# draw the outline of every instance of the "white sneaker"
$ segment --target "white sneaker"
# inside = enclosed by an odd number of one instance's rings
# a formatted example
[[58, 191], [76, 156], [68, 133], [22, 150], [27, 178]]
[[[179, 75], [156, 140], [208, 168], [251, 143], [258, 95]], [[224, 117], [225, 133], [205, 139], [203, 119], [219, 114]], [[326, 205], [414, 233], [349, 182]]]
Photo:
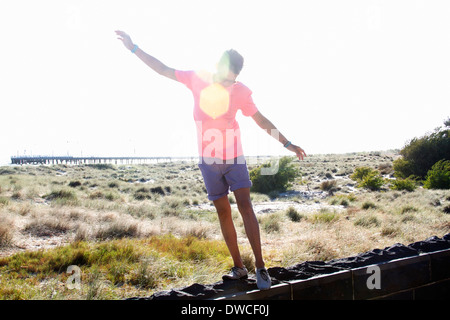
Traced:
[[262, 290], [266, 290], [270, 288], [271, 286], [271, 279], [266, 268], [259, 268], [256, 270], [257, 284], [258, 289]]
[[230, 280], [247, 279], [248, 275], [248, 272], [246, 268], [234, 267], [231, 270], [230, 274], [226, 275], [225, 275], [221, 278], [224, 280]]

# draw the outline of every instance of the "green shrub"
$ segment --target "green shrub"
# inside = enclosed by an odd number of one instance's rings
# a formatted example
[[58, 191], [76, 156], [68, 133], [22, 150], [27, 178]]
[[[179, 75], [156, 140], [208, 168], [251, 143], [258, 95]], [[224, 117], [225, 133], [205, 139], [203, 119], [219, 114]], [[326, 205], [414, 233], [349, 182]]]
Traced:
[[165, 193], [162, 187], [161, 186], [157, 186], [157, 187], [150, 188], [150, 192], [152, 193], [159, 194], [164, 196], [165, 194]]
[[390, 188], [393, 190], [394, 190], [401, 191], [399, 190], [414, 191], [416, 188], [416, 182], [413, 180], [409, 178], [403, 179], [397, 178], [399, 179], [391, 180], [391, 182], [392, 184]]
[[384, 183], [384, 179], [380, 176], [378, 172], [372, 172], [361, 181], [360, 186], [367, 189], [374, 191], [378, 190], [382, 187]]
[[370, 209], [374, 209], [378, 207], [373, 203], [368, 201], [366, 203], [365, 201], [362, 205], [362, 209], [366, 210]]
[[105, 195], [105, 199], [110, 200], [108, 201], [113, 201], [119, 198], [120, 197], [116, 194], [112, 192], [107, 192]]
[[138, 189], [137, 189], [134, 194], [134, 198], [137, 200], [144, 200], [151, 199], [150, 191], [148, 188], [142, 187]]
[[63, 199], [71, 200], [76, 199], [76, 196], [74, 192], [70, 190], [60, 189], [62, 190], [55, 190], [51, 192], [51, 193], [44, 196], [44, 198], [48, 200]]
[[111, 188], [118, 188], [119, 186], [120, 185], [116, 182], [115, 181], [108, 183], [108, 187]]
[[448, 120], [444, 123], [446, 128], [439, 127], [432, 133], [419, 138], [413, 138], [399, 153], [404, 157], [394, 161], [394, 168], [396, 177], [406, 178], [412, 175], [419, 177], [423, 179], [434, 164], [442, 159], [450, 159], [450, 121]]
[[[252, 192], [257, 192], [261, 193], [268, 194], [273, 191], [278, 191], [282, 192], [287, 190], [291, 186], [291, 182], [295, 180], [295, 178], [299, 176], [299, 173], [292, 163], [293, 159], [292, 157], [283, 157], [277, 161], [278, 165], [278, 171], [276, 165], [272, 162], [268, 162], [250, 171], [250, 178], [252, 182]], [[273, 174], [264, 174], [264, 171], [270, 172], [272, 167], [274, 170]], [[262, 175], [262, 169], [264, 170]]]
[[75, 205], [79, 203], [76, 193], [74, 191], [65, 189], [60, 189], [62, 190], [55, 190], [53, 191], [49, 194], [43, 196], [43, 198], [57, 205]]
[[341, 195], [337, 195], [332, 198], [331, 199], [330, 204], [333, 205], [340, 205], [346, 207], [348, 207], [351, 201], [352, 203], [356, 199], [353, 194], [345, 195], [339, 194]]
[[424, 184], [424, 188], [431, 189], [450, 189], [450, 160], [441, 160], [436, 162], [428, 172]]
[[384, 179], [383, 179], [378, 171], [374, 169], [367, 167], [360, 167], [355, 169], [354, 173], [349, 178], [358, 182], [358, 187], [365, 188], [374, 191], [379, 190], [384, 183]]
[[375, 170], [371, 168], [363, 166], [364, 167], [359, 167], [355, 169], [353, 173], [350, 177], [352, 180], [356, 181], [360, 181], [370, 173]]
[[311, 218], [313, 223], [329, 223], [334, 221], [338, 219], [338, 216], [336, 212], [334, 211], [332, 212], [324, 208], [319, 210], [319, 212], [314, 214]]
[[258, 219], [261, 226], [261, 229], [265, 231], [267, 233], [276, 233], [280, 231], [281, 227], [280, 221], [281, 217], [280, 213], [272, 213], [274, 214], [265, 215], [261, 217]]
[[300, 213], [293, 207], [289, 207], [286, 212], [286, 214], [291, 221], [294, 222], [298, 222], [302, 220], [305, 216]]
[[404, 179], [414, 175], [414, 170], [412, 165], [410, 161], [406, 160], [403, 158], [399, 158], [393, 161], [394, 176]]
[[81, 186], [81, 182], [79, 181], [70, 181], [68, 185], [71, 187], [75, 188], [76, 187]]

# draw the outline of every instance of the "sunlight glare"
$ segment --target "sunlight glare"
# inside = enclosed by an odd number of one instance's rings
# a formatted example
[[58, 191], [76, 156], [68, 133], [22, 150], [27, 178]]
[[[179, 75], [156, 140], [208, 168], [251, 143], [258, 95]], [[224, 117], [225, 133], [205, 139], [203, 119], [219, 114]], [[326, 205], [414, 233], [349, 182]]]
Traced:
[[230, 101], [229, 93], [223, 86], [217, 83], [213, 83], [201, 91], [200, 96], [200, 101], [199, 103], [200, 109], [213, 119], [215, 119], [219, 117], [227, 112], [229, 107], [229, 99]]

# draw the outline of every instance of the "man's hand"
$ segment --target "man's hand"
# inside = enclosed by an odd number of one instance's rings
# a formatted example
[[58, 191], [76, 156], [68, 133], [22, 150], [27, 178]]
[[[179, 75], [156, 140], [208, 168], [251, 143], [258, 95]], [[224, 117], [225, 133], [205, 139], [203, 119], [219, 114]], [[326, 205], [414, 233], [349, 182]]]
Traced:
[[[144, 62], [148, 66], [152, 69], [159, 74], [169, 78], [173, 80], [178, 81], [175, 73], [175, 69], [170, 68], [157, 59], [150, 55], [146, 53], [140, 48], [134, 52], [136, 56]], [[125, 47], [130, 51], [134, 49], [134, 45], [129, 35], [123, 31], [117, 30], [115, 32], [118, 37], [118, 39], [122, 41]]]
[[293, 144], [292, 144], [288, 146], [287, 149], [295, 153], [299, 160], [303, 160], [306, 155], [305, 151], [301, 148], [300, 147]]
[[129, 35], [123, 31], [117, 30], [115, 32], [118, 37], [118, 39], [122, 41], [124, 45], [128, 50], [132, 50], [134, 46], [134, 45]]
[[[274, 138], [280, 142], [285, 145], [288, 140], [282, 135], [269, 119], [268, 119], [258, 111], [252, 116], [252, 117], [259, 127], [260, 127], [268, 133]], [[299, 160], [303, 160], [306, 154], [302, 148], [291, 143], [287, 148], [287, 149], [295, 153]]]

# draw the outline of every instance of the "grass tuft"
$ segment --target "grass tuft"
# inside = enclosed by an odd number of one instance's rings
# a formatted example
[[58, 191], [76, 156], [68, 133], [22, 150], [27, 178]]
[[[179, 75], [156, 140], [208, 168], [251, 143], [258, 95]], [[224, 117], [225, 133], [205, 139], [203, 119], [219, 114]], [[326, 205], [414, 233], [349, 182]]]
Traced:
[[338, 220], [339, 216], [338, 215], [335, 211], [331, 211], [328, 209], [320, 209], [320, 211], [312, 215], [311, 220], [314, 223], [330, 223], [335, 221]]

